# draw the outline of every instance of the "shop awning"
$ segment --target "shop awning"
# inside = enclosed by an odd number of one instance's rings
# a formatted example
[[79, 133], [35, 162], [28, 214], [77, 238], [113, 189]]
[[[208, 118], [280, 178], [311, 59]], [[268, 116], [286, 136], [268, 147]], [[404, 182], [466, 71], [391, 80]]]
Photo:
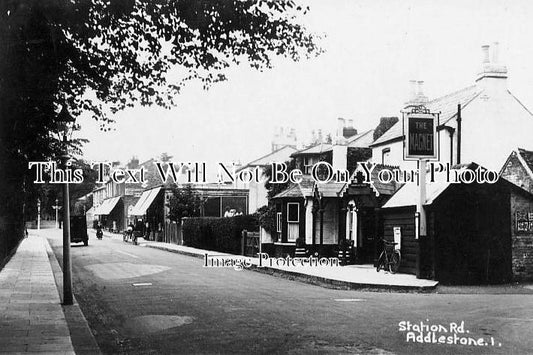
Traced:
[[100, 206], [95, 210], [94, 215], [109, 215], [113, 209], [114, 209], [121, 197], [119, 196], [120, 197], [115, 197], [108, 199], [104, 200]]
[[132, 216], [140, 216], [145, 215], [147, 210], [153, 202], [161, 189], [161, 186], [150, 190], [144, 191], [134, 207], [133, 208], [130, 214]]

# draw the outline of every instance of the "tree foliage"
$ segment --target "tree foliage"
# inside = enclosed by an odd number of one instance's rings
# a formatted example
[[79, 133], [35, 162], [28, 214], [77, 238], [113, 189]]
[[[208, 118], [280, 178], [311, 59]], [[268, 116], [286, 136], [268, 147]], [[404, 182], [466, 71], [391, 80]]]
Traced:
[[376, 140], [380, 137], [395, 124], [399, 121], [398, 117], [380, 117], [380, 122], [376, 127], [373, 134], [373, 139]]
[[[272, 169], [272, 165], [267, 165], [264, 170], [263, 174], [266, 178], [265, 181], [265, 188], [267, 192], [268, 205], [260, 207], [257, 211], [256, 216], [259, 221], [260, 226], [264, 228], [267, 232], [272, 233], [276, 227], [276, 209], [272, 198], [286, 189], [290, 186], [290, 182], [280, 183], [271, 183], [273, 173]], [[295, 158], [285, 162], [288, 171], [295, 169], [296, 165]]]
[[56, 100], [61, 103], [65, 102], [75, 116], [86, 110], [92, 111], [95, 117], [103, 122], [111, 120], [105, 114], [102, 103], [114, 112], [136, 104], [171, 107], [183, 86], [190, 80], [200, 80], [206, 88], [216, 81], [226, 80], [225, 71], [230, 65], [245, 62], [257, 69], [271, 68], [273, 56], [280, 55], [296, 60], [321, 52], [312, 36], [296, 20], [296, 16], [307, 11], [292, 0], [268, 1], [208, 0], [116, 0], [112, 1], [92, 0], [59, 1], [55, 0], [4, 0], [1, 10], [5, 29], [12, 43], [32, 51], [46, 50], [47, 66], [57, 70], [57, 77], [50, 84], [56, 87]]
[[[290, 182], [278, 183], [271, 183], [272, 177], [273, 172], [271, 163], [264, 168], [263, 175], [266, 177], [265, 182], [265, 188], [267, 191], [267, 197], [269, 201], [275, 196], [289, 187]], [[284, 162], [287, 167], [287, 171], [290, 171], [296, 168], [296, 163], [294, 159]]]
[[265, 205], [259, 208], [254, 214], [258, 221], [260, 226], [264, 228], [268, 233], [273, 233], [276, 229], [276, 207], [272, 204], [268, 204], [270, 205]]
[[[233, 64], [246, 63], [259, 70], [271, 67], [274, 56], [282, 56], [295, 60], [320, 53], [313, 35], [298, 23], [297, 16], [308, 11], [291, 0], [272, 1], [268, 0], [68, 0], [2, 0], [0, 4], [0, 152], [0, 194], [3, 200], [0, 206], [0, 216], [10, 222], [0, 225], [0, 234], [9, 235], [16, 239], [8, 241], [8, 249], [14, 246], [22, 228], [23, 199], [19, 198], [27, 190], [27, 161], [56, 158], [66, 148], [50, 133], [57, 130], [59, 113], [66, 110], [76, 118], [85, 111], [101, 122], [101, 129], [107, 130], [112, 119], [106, 113], [113, 113], [135, 105], [156, 105], [168, 108], [176, 104], [177, 93], [192, 80], [200, 81], [205, 88], [216, 82], [226, 79], [226, 70]], [[0, 244], [0, 254], [5, 249]], [[9, 232], [2, 228], [13, 228]]]
[[202, 201], [198, 194], [194, 191], [190, 185], [188, 185], [182, 188], [174, 187], [172, 191], [172, 195], [169, 200], [167, 204], [169, 211], [168, 215], [170, 220], [178, 222], [182, 222], [181, 221], [183, 217], [193, 217], [200, 216], [200, 210], [202, 205]]

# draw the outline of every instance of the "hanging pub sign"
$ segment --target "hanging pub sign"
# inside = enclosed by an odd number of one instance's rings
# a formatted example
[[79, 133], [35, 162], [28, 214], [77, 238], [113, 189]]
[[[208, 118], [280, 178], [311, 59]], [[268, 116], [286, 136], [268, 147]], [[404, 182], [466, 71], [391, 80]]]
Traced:
[[404, 144], [404, 160], [418, 160], [422, 159], [429, 160], [438, 160], [439, 156], [439, 148], [438, 135], [436, 131], [438, 124], [439, 113], [431, 113], [428, 109], [423, 106], [418, 106], [413, 108], [410, 112], [403, 112], [403, 132], [405, 137]]

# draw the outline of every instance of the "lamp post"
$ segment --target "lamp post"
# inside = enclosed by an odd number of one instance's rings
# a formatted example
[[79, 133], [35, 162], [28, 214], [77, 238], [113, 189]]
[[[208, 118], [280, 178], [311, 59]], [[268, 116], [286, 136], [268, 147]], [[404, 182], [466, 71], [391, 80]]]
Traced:
[[[63, 305], [72, 305], [73, 303], [71, 271], [70, 238], [70, 209], [69, 186], [66, 181], [63, 186]], [[66, 104], [64, 104], [57, 120], [58, 124], [58, 129], [57, 133], [63, 145], [63, 153], [60, 158], [65, 169], [70, 158], [68, 152], [68, 142], [75, 127], [75, 119], [70, 114], [67, 109]]]
[[37, 229], [40, 230], [40, 210], [41, 204], [40, 199], [37, 199], [37, 208], [38, 212], [37, 221]]

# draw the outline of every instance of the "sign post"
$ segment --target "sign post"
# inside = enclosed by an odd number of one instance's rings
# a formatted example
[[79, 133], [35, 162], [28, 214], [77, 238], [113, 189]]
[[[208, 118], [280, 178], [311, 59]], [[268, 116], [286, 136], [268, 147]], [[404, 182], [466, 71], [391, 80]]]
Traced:
[[439, 156], [439, 137], [436, 131], [439, 121], [439, 113], [431, 113], [430, 110], [423, 106], [415, 106], [409, 111], [403, 111], [404, 147], [404, 160], [411, 160], [418, 161], [418, 181], [419, 191], [416, 208], [415, 217], [415, 239], [417, 239], [416, 266], [416, 274], [417, 278], [423, 277], [422, 267], [424, 263], [421, 260], [421, 250], [424, 250], [427, 233], [427, 224], [424, 206], [426, 199], [426, 164], [428, 160], [438, 160]]
[[426, 164], [428, 160], [438, 160], [439, 152], [438, 136], [436, 130], [438, 123], [439, 113], [431, 113], [428, 109], [423, 106], [415, 106], [408, 112], [403, 112], [403, 123], [405, 140], [404, 141], [404, 160], [413, 160], [418, 161], [419, 169], [418, 179], [419, 191], [419, 197], [417, 203], [417, 213], [419, 214], [418, 233], [414, 233], [417, 236], [427, 236], [426, 218], [423, 206], [426, 200]]

